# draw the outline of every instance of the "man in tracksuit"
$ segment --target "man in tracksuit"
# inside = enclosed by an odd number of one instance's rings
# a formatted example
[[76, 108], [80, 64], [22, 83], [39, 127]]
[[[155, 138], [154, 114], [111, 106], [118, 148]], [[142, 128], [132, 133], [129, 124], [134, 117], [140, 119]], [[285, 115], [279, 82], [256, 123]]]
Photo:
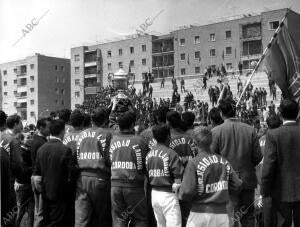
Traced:
[[[187, 165], [188, 161], [192, 159], [194, 156], [196, 152], [194, 148], [194, 145], [192, 137], [187, 133], [182, 130], [182, 122], [181, 117], [179, 113], [175, 111], [171, 111], [167, 113], [167, 123], [170, 128], [171, 134], [171, 138], [170, 142], [169, 147], [176, 152], [179, 156], [182, 163], [184, 167]], [[190, 206], [187, 202], [180, 200], [180, 204], [182, 216], [182, 226], [184, 227], [186, 224], [187, 219], [189, 215]]]
[[129, 221], [131, 222], [131, 226], [140, 226], [142, 227], [147, 226], [147, 208], [144, 187], [144, 183], [146, 174], [145, 163], [145, 157], [148, 151], [147, 145], [143, 138], [134, 134], [135, 113], [130, 110], [120, 114], [117, 118], [117, 122], [120, 130], [119, 134], [113, 137], [110, 145], [111, 175], [111, 192], [112, 212], [113, 226], [123, 227], [128, 226]]
[[74, 110], [71, 114], [70, 117], [70, 121], [71, 125], [73, 128], [73, 130], [64, 136], [63, 144], [72, 149], [72, 161], [74, 165], [75, 166], [73, 175], [75, 180], [72, 182], [70, 182], [71, 188], [70, 186], [70, 190], [72, 190], [70, 209], [72, 209], [72, 225], [74, 225], [75, 219], [75, 203], [74, 203], [76, 195], [76, 182], [78, 175], [77, 151], [77, 145], [83, 126], [84, 115], [78, 110]]
[[229, 163], [226, 159], [216, 154], [211, 152], [210, 147], [212, 140], [212, 132], [205, 127], [200, 127], [194, 130], [194, 137], [198, 150], [198, 155], [189, 162], [185, 170], [181, 186], [179, 193], [179, 197], [184, 200], [192, 201], [191, 211], [186, 225], [189, 227], [203, 226], [203, 227], [216, 226], [229, 227], [229, 218], [227, 212], [226, 205], [229, 201], [229, 193], [234, 192], [238, 192], [241, 188], [243, 182], [239, 179]]
[[158, 227], [170, 226], [177, 227], [181, 227], [181, 213], [179, 203], [177, 196], [174, 192], [176, 192], [177, 187], [179, 188], [183, 172], [184, 169], [177, 153], [168, 147], [170, 140], [170, 130], [168, 126], [164, 124], [159, 126], [154, 126], [152, 130], [153, 131], [153, 135], [157, 142], [157, 145], [153, 147], [146, 157], [146, 169], [147, 167], [149, 181], [152, 188], [152, 204], [154, 212]]
[[79, 176], [77, 184], [75, 207], [75, 227], [84, 226], [103, 226], [103, 221], [105, 217], [106, 205], [108, 197], [107, 193], [109, 185], [110, 172], [109, 159], [109, 153], [108, 149], [111, 138], [111, 133], [103, 127], [107, 125], [108, 119], [108, 115], [107, 110], [103, 108], [99, 108], [94, 111], [92, 115], [92, 127], [85, 130], [81, 133], [77, 143], [77, 157], [79, 169]]

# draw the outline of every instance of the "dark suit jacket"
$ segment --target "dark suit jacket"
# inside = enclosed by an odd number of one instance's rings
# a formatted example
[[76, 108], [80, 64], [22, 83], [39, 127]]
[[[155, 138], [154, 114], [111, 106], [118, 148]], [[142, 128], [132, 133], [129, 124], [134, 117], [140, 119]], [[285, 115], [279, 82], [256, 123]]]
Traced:
[[256, 188], [257, 184], [256, 172], [255, 171], [255, 166], [261, 162], [262, 156], [258, 138], [255, 129], [252, 127], [235, 119], [229, 119], [224, 121], [224, 123], [212, 129], [213, 140], [212, 149], [215, 153], [220, 154], [228, 160], [243, 182], [243, 187], [246, 189], [252, 189]]
[[288, 123], [279, 128], [268, 131], [266, 137], [265, 152], [263, 164], [261, 194], [265, 197], [271, 196], [275, 199], [282, 202], [291, 202], [300, 201], [300, 127], [295, 123]]
[[36, 163], [36, 174], [42, 176], [43, 195], [46, 199], [54, 201], [61, 200], [65, 200], [69, 193], [70, 189], [70, 181], [73, 180], [71, 174], [73, 168], [72, 157], [72, 153], [71, 149], [66, 146], [60, 141], [56, 139], [51, 139], [39, 148], [37, 152]]

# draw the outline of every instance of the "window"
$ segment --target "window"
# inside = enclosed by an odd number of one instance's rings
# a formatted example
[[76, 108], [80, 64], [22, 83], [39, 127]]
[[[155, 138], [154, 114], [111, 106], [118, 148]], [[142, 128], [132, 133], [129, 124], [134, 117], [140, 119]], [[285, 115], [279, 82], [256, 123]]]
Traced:
[[76, 92], [75, 93], [75, 97], [78, 97], [76, 98], [80, 97], [80, 92], [78, 91]]
[[61, 93], [64, 94], [65, 94], [65, 90], [63, 89], [61, 89]]
[[12, 82], [15, 84], [17, 84], [17, 80], [16, 79]]
[[4, 86], [7, 86], [7, 81], [4, 81]]
[[80, 79], [75, 79], [75, 85], [80, 85]]
[[27, 96], [27, 92], [21, 92], [20, 95], [20, 97], [26, 97]]
[[185, 54], [183, 52], [181, 55], [180, 53], [180, 58], [181, 60], [185, 60]]
[[146, 45], [142, 45], [142, 52], [146, 52]]
[[75, 67], [75, 73], [79, 73], [79, 67]]
[[276, 30], [279, 26], [279, 21], [271, 21], [273, 22], [269, 22], [270, 31], [271, 30]]
[[232, 67], [232, 63], [227, 63], [226, 66], [227, 70], [230, 70]]
[[15, 89], [14, 94], [16, 96], [18, 94], [16, 90]]
[[3, 75], [7, 75], [7, 70], [3, 70]]
[[195, 72], [196, 74], [200, 74], [200, 67], [195, 67]]
[[209, 40], [211, 41], [215, 41], [215, 33], [211, 33], [210, 36]]
[[119, 68], [123, 68], [123, 62], [119, 62], [119, 64], [118, 62]]
[[226, 55], [231, 55], [232, 51], [232, 47], [226, 47], [226, 52], [225, 50]]
[[65, 71], [65, 67], [63, 66], [61, 66], [61, 71], [65, 72], [63, 71]]
[[30, 104], [33, 105], [34, 105], [34, 100], [30, 100]]
[[119, 56], [122, 56], [122, 49], [119, 49]]
[[111, 70], [111, 65], [112, 67], [111, 63], [108, 63], [107, 66], [108, 70]]
[[30, 76], [30, 80], [33, 81], [34, 81], [34, 76]]
[[34, 92], [34, 88], [30, 88], [30, 92]]
[[14, 73], [17, 73], [17, 68], [14, 68]]
[[30, 113], [31, 118], [32, 117], [36, 116], [35, 115], [35, 114], [32, 110]]
[[183, 38], [181, 39], [180, 40], [180, 44], [178, 45], [183, 46], [185, 45], [185, 39]]
[[133, 67], [134, 67], [134, 60], [130, 60], [130, 66]]
[[58, 70], [58, 66], [56, 64], [55, 66], [55, 70], [57, 71]]
[[112, 55], [111, 51], [107, 51], [107, 56], [109, 59]]
[[200, 36], [195, 36], [194, 39], [194, 44], [199, 44], [200, 42]]
[[61, 105], [64, 105], [64, 100], [62, 100], [61, 103]]
[[4, 92], [4, 96], [7, 96], [7, 92]]
[[210, 49], [210, 57], [215, 57], [216, 53], [215, 54], [215, 49]]
[[74, 60], [76, 61], [80, 61], [80, 59], [79, 55], [74, 55]]
[[130, 47], [130, 53], [133, 54], [134, 52], [134, 47]]
[[30, 69], [34, 69], [34, 64], [30, 64]]
[[20, 86], [24, 86], [27, 85], [27, 78], [21, 78], [20, 82]]
[[181, 75], [185, 75], [186, 73], [185, 68], [181, 68]]
[[231, 31], [229, 30], [230, 31], [225, 31], [225, 33], [226, 39], [230, 39], [231, 37]]
[[195, 54], [195, 58], [198, 59], [200, 58], [200, 51], [196, 51]]
[[142, 65], [146, 65], [146, 59], [142, 59]]

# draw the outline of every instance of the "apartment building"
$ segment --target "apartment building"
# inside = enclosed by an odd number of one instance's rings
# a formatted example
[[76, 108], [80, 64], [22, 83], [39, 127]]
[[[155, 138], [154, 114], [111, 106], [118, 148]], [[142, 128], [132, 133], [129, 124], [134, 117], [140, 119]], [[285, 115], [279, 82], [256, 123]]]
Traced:
[[[160, 36], [149, 35], [134, 37], [134, 38], [104, 43], [98, 45], [77, 47], [71, 49], [71, 83], [72, 109], [77, 104], [81, 104], [89, 95], [96, 94], [99, 87], [107, 85], [107, 77], [109, 73], [113, 73], [122, 68], [127, 71], [130, 63], [132, 63], [131, 71], [136, 75], [136, 81], [141, 81], [146, 72], [151, 71], [156, 78], [179, 76], [198, 75], [202, 75], [207, 67], [218, 68], [223, 64], [227, 70], [232, 71], [237, 70], [239, 62], [243, 64], [243, 69], [251, 69], [251, 61], [257, 61], [261, 56], [268, 43], [271, 39], [282, 18], [286, 15], [287, 9], [280, 9], [264, 12], [258, 15], [247, 14], [236, 16], [225, 21], [201, 26], [187, 26]], [[289, 15], [300, 15], [291, 10]]]
[[41, 117], [49, 115], [50, 112], [65, 108], [70, 108], [70, 83], [70, 60], [68, 59], [45, 56], [40, 54], [36, 54], [17, 61], [0, 64], [1, 80], [1, 89], [2, 103], [1, 108], [9, 115], [17, 113], [25, 120], [29, 123], [35, 123]]

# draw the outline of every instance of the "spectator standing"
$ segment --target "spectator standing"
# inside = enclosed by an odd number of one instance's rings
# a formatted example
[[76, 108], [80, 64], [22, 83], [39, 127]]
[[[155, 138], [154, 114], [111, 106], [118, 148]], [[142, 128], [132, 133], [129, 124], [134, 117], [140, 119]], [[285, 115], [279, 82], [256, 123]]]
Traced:
[[242, 75], [242, 72], [243, 66], [241, 62], [240, 60], [238, 64], [239, 74]]
[[164, 88], [165, 79], [166, 78], [162, 77], [161, 84], [160, 88]]
[[182, 76], [180, 83], [181, 83], [181, 94], [183, 90], [184, 93], [185, 91], [185, 82]]
[[283, 100], [280, 105], [280, 109], [283, 120], [283, 126], [273, 130], [269, 130], [266, 135], [266, 140], [265, 151], [262, 174], [262, 182], [261, 193], [265, 201], [271, 198], [272, 200], [272, 204], [282, 217], [282, 226], [292, 226], [292, 221], [295, 226], [300, 226], [300, 212], [299, 208], [300, 200], [300, 192], [298, 186], [298, 180], [300, 177], [300, 165], [299, 167], [300, 157], [299, 153], [300, 145], [300, 128], [297, 124], [296, 121], [299, 111], [299, 107], [296, 101], [289, 100]]
[[203, 79], [203, 88], [206, 89], [207, 85], [207, 78], [204, 74]]
[[73, 128], [70, 124], [70, 119], [71, 111], [68, 109], [64, 109], [60, 111], [59, 111], [58, 115], [59, 119], [64, 121], [65, 122], [66, 132], [64, 133], [69, 134], [67, 133], [72, 132]]
[[149, 87], [149, 98], [152, 98], [153, 88], [151, 84]]
[[252, 206], [254, 201], [254, 190], [257, 184], [257, 179], [255, 173], [255, 166], [259, 164], [262, 159], [262, 156], [257, 135], [254, 128], [249, 125], [240, 122], [235, 117], [236, 111], [234, 102], [229, 100], [221, 100], [219, 106], [224, 123], [212, 129], [213, 140], [212, 149], [213, 153], [219, 154], [226, 158], [231, 164], [234, 170], [236, 171], [243, 182], [243, 189], [240, 194], [236, 199], [236, 204], [233, 208], [234, 212], [238, 211], [243, 207], [247, 207], [247, 210], [240, 220], [242, 226], [254, 226], [254, 207]]

